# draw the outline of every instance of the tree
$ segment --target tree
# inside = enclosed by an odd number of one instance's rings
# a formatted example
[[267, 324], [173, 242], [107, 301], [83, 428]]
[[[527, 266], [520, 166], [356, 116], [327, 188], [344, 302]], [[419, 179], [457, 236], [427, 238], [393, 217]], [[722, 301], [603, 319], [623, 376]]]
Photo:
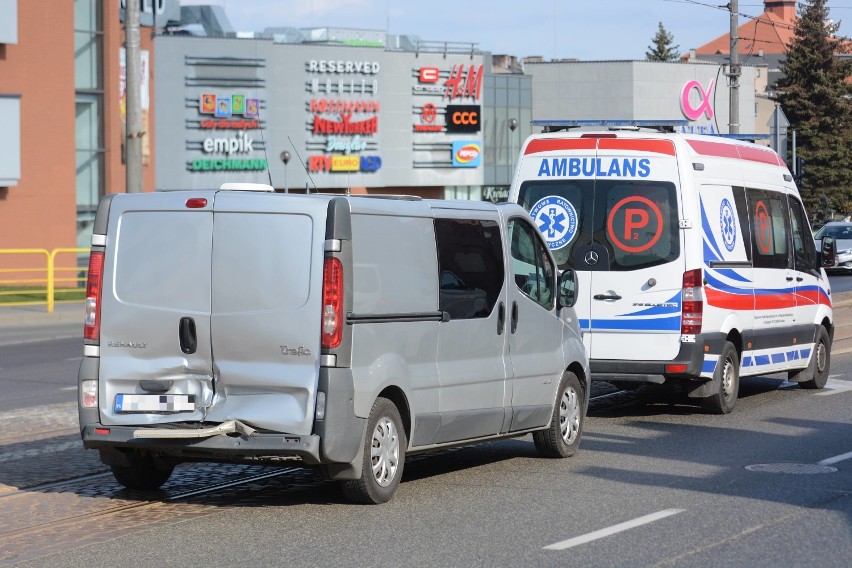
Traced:
[[656, 35], [652, 39], [652, 45], [648, 47], [646, 54], [646, 61], [674, 61], [679, 58], [678, 45], [672, 46], [674, 38], [673, 34], [668, 33], [660, 21]]
[[831, 209], [844, 216], [852, 212], [852, 100], [846, 78], [852, 74], [852, 65], [836, 57], [844, 48], [833, 36], [840, 24], [831, 23], [828, 18], [827, 0], [805, 0], [800, 6], [793, 39], [788, 46], [781, 68], [785, 78], [779, 81], [777, 98], [797, 135], [797, 152], [805, 161], [805, 172], [800, 188], [808, 212], [813, 216], [817, 214], [821, 197], [827, 197]]

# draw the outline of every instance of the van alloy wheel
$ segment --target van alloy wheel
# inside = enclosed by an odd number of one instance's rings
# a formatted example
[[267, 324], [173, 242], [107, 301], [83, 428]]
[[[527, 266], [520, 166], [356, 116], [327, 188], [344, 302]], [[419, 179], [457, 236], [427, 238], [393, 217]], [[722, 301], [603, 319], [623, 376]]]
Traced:
[[341, 487], [345, 496], [352, 502], [367, 504], [377, 504], [386, 502], [391, 499], [398, 487], [403, 474], [407, 441], [407, 437], [399, 410], [391, 400], [379, 397], [375, 402], [368, 418], [360, 458], [362, 467], [360, 477], [356, 479], [341, 481]]
[[825, 327], [820, 326], [817, 335], [817, 340], [814, 348], [813, 359], [813, 373], [810, 379], [800, 382], [800, 386], [805, 389], [822, 389], [827, 383], [830, 366], [831, 352], [830, 344], [831, 340]]
[[533, 432], [533, 441], [540, 455], [551, 458], [564, 458], [573, 456], [576, 452], [580, 442], [585, 411], [585, 391], [577, 376], [572, 372], [566, 371], [563, 375], [556, 393], [555, 403], [549, 426], [543, 430]]
[[577, 391], [570, 385], [564, 391], [560, 403], [560, 426], [562, 437], [565, 443], [569, 445], [573, 443], [579, 434], [580, 430], [581, 405]]
[[395, 477], [399, 463], [399, 441], [396, 428], [392, 420], [384, 415], [378, 422], [373, 430], [371, 446], [371, 455], [372, 471], [377, 483], [383, 487], [389, 486]]

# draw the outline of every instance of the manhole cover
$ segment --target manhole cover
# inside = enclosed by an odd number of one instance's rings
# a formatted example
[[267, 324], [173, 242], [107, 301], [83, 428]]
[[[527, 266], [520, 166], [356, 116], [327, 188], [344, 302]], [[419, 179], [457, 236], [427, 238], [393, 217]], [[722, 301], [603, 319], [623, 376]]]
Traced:
[[774, 464], [757, 464], [746, 466], [746, 470], [766, 473], [805, 474], [819, 474], [836, 472], [837, 468], [825, 465], [813, 464], [787, 463], [776, 463]]

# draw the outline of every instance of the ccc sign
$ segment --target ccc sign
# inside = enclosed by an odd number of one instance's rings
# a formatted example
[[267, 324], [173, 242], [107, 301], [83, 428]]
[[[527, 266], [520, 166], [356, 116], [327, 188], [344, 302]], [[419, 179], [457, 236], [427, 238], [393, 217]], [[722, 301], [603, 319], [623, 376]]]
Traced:
[[446, 114], [447, 132], [453, 132], [466, 133], [479, 132], [481, 129], [481, 121], [480, 106], [476, 105], [447, 105], [446, 110]]

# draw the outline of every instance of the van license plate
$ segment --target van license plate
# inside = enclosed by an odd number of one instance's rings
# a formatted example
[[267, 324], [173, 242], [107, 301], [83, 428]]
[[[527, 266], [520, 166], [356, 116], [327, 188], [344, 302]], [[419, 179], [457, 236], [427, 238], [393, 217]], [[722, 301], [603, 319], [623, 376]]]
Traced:
[[195, 411], [196, 407], [195, 402], [195, 395], [150, 395], [128, 394], [117, 394], [115, 402], [115, 413], [162, 413], [189, 412]]

